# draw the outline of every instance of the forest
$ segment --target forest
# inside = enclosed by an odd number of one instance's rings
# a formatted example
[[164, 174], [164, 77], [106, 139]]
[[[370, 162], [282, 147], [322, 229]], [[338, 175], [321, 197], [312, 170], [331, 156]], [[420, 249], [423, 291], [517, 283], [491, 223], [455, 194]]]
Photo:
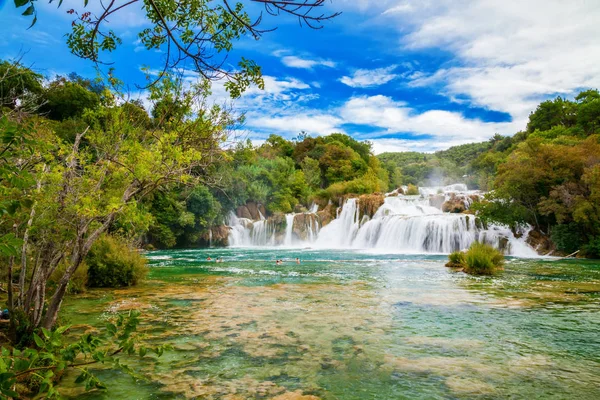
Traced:
[[[206, 82], [187, 91], [179, 91], [176, 77], [153, 89], [150, 100], [151, 109], [146, 110], [141, 99], [128, 100], [100, 82], [83, 78], [75, 73], [44, 83], [42, 76], [23, 66], [5, 61], [0, 64], [0, 76], [7, 76], [0, 84], [4, 110], [2, 163], [5, 176], [17, 174], [24, 181], [17, 186], [8, 178], [3, 179], [4, 209], [16, 219], [3, 221], [2, 228], [6, 239], [15, 235], [11, 226], [18, 226], [16, 235], [22, 238], [41, 216], [29, 218], [35, 211], [34, 203], [62, 199], [66, 194], [47, 192], [69, 176], [65, 170], [74, 154], [82, 152], [86, 163], [78, 177], [101, 189], [108, 182], [114, 185], [131, 184], [122, 194], [112, 187], [97, 191], [94, 197], [74, 196], [72, 207], [77, 218], [102, 219], [107, 224], [102, 230], [134, 246], [150, 248], [196, 247], [209, 245], [209, 235], [215, 245], [226, 244], [228, 215], [248, 202], [262, 205], [267, 215], [306, 211], [314, 203], [324, 206], [352, 196], [392, 191], [403, 185], [440, 185], [464, 181], [471, 188], [489, 192], [487, 199], [474, 207], [481, 219], [514, 227], [530, 224], [542, 237], [551, 238], [547, 246], [569, 254], [577, 250], [590, 257], [598, 257], [600, 246], [598, 159], [600, 155], [596, 131], [600, 118], [600, 95], [596, 89], [582, 92], [572, 101], [559, 98], [542, 102], [530, 116], [526, 130], [505, 137], [497, 134], [487, 142], [466, 144], [433, 153], [385, 153], [375, 156], [368, 141], [361, 142], [341, 133], [312, 137], [302, 132], [290, 140], [273, 134], [260, 145], [232, 136], [231, 130], [243, 122], [243, 117], [216, 105], [208, 105], [205, 100], [211, 89]], [[181, 153], [168, 169], [151, 163], [152, 153], [163, 149], [139, 148], [126, 140], [155, 141], [155, 132], [170, 136]], [[117, 134], [128, 146], [106, 141]], [[122, 204], [111, 213], [111, 202], [120, 197]]]

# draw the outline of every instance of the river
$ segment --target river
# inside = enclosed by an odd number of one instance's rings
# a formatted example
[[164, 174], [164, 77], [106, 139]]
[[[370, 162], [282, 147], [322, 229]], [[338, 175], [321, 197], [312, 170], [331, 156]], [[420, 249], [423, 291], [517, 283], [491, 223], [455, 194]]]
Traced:
[[[113, 313], [133, 308], [143, 311], [143, 329], [149, 342], [171, 343], [175, 348], [165, 353], [158, 364], [130, 361], [147, 379], [136, 381], [120, 372], [102, 369], [94, 371], [110, 388], [106, 391], [83, 394], [71, 385], [74, 376], [67, 376], [64, 395], [84, 399], [160, 399], [183, 398], [222, 399], [452, 399], [485, 398], [599, 399], [600, 391], [600, 262], [509, 258], [503, 273], [496, 277], [473, 277], [445, 268], [446, 256], [383, 254], [362, 251], [267, 248], [228, 248], [224, 249], [158, 251], [147, 253], [152, 268], [147, 280], [139, 286], [122, 289], [93, 290], [68, 298], [63, 309], [63, 319], [69, 323], [101, 326]], [[223, 257], [224, 263], [206, 262], [207, 257]], [[285, 259], [283, 266], [275, 265], [275, 259]]]

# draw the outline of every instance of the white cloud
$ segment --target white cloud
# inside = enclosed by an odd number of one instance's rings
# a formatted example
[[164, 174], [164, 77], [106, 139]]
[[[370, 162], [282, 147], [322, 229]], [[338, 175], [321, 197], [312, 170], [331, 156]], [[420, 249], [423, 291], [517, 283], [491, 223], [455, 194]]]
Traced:
[[442, 48], [455, 54], [454, 66], [439, 70], [427, 78], [420, 77], [412, 84], [421, 86], [432, 85], [441, 86], [441, 92], [451, 97], [468, 97], [474, 105], [509, 113], [516, 119], [524, 119], [539, 101], [558, 94], [570, 96], [582, 88], [600, 87], [600, 43], [596, 40], [600, 33], [600, 9], [595, 2], [551, 0], [506, 1], [482, 0], [459, 1], [441, 0], [435, 3], [436, 7], [431, 7], [431, 2], [412, 3], [415, 7], [412, 12], [389, 16], [413, 27], [412, 31], [401, 39], [402, 46], [418, 51], [430, 48]]
[[[380, 128], [387, 134], [402, 133], [407, 133], [417, 136], [421, 135], [434, 136], [432, 140], [426, 141], [429, 148], [447, 147], [470, 142], [487, 140], [496, 133], [509, 134], [516, 132], [518, 122], [507, 122], [501, 123], [485, 122], [478, 119], [467, 119], [461, 113], [442, 110], [431, 110], [420, 113], [409, 107], [406, 103], [394, 101], [386, 96], [378, 95], [376, 96], [360, 96], [351, 98], [340, 108], [339, 113], [344, 122]], [[376, 136], [383, 136], [380, 131]], [[412, 146], [420, 146], [416, 144]]]
[[379, 86], [387, 83], [397, 77], [397, 75], [392, 73], [396, 68], [395, 65], [383, 68], [369, 69], [357, 69], [352, 76], [345, 76], [340, 79], [341, 82], [348, 86], [356, 88], [365, 88]]
[[289, 137], [296, 136], [299, 132], [304, 131], [313, 135], [327, 135], [336, 132], [344, 132], [340, 126], [344, 121], [334, 115], [324, 114], [314, 110], [306, 109], [299, 114], [295, 112], [286, 115], [276, 116], [271, 116], [257, 115], [253, 113], [248, 115], [249, 119], [247, 126], [251, 129], [267, 130], [277, 134]]
[[336, 66], [335, 62], [328, 60], [316, 59], [302, 58], [295, 56], [283, 56], [281, 59], [282, 63], [287, 66], [293, 68], [308, 69], [312, 69], [315, 67], [320, 66], [332, 68]]

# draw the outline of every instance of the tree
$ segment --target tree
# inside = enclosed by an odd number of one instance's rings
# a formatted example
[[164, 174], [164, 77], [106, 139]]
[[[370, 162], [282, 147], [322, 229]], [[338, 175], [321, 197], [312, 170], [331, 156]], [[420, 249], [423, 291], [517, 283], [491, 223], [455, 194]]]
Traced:
[[43, 92], [42, 81], [42, 76], [34, 72], [30, 69], [22, 65], [19, 61], [14, 62], [4, 61], [0, 61], [0, 109], [5, 106], [13, 110], [19, 106], [24, 107], [30, 105], [35, 107], [38, 103], [38, 96]]
[[[226, 59], [236, 41], [248, 34], [258, 40], [264, 33], [274, 30], [260, 27], [264, 17], [261, 13], [253, 19], [242, 2], [233, 3], [227, 0], [187, 0], [183, 1], [161, 0], [131, 0], [124, 3], [114, 0], [104, 2], [89, 2], [85, 0], [81, 10], [69, 9], [68, 13], [73, 15], [72, 31], [67, 35], [67, 43], [72, 53], [79, 57], [98, 63], [102, 63], [101, 53], [115, 51], [122, 42], [122, 38], [109, 28], [111, 16], [126, 9], [135, 9], [146, 18], [150, 26], [140, 30], [135, 34], [147, 50], [163, 50], [166, 54], [163, 65], [152, 84], [162, 79], [170, 70], [188, 63], [194, 65], [194, 70], [208, 80], [227, 78], [226, 88], [235, 99], [251, 84], [264, 88], [259, 66], [253, 61], [242, 57], [234, 67]], [[316, 29], [321, 28], [323, 22], [339, 14], [322, 12], [326, 0], [250, 0], [248, 2], [263, 6], [266, 13], [273, 16], [284, 14], [298, 18], [300, 23]], [[33, 16], [32, 25], [37, 22], [36, 0], [15, 0], [15, 6], [25, 8], [23, 15]], [[59, 8], [63, 1], [58, 1]]]
[[86, 109], [94, 109], [100, 105], [100, 97], [95, 93], [85, 88], [78, 83], [72, 82], [63, 78], [59, 78], [49, 84], [44, 94], [45, 100], [44, 105], [40, 108], [40, 112], [47, 113], [49, 118], [56, 120], [63, 120], [81, 116]]
[[[204, 112], [199, 108], [196, 117], [162, 129], [148, 130], [142, 126], [133, 124], [123, 107], [106, 106], [91, 110], [86, 110], [83, 117], [89, 126], [77, 134], [73, 143], [63, 142], [57, 139], [44, 121], [34, 118], [32, 125], [26, 125], [37, 141], [35, 150], [26, 165], [32, 178], [24, 188], [13, 188], [10, 181], [2, 181], [4, 193], [17, 198], [30, 198], [29, 205], [11, 219], [21, 240], [19, 294], [13, 305], [24, 314], [31, 328], [42, 326], [48, 329], [54, 325], [70, 280], [98, 238], [114, 226], [132, 226], [139, 232], [146, 230], [150, 219], [138, 205], [145, 197], [162, 188], [193, 183], [197, 178], [196, 170], [201, 170], [220, 158], [223, 152], [218, 145], [227, 138], [228, 121], [234, 121], [225, 111], [212, 108]], [[46, 282], [62, 263], [64, 272], [53, 291], [47, 291]], [[194, 93], [181, 93], [185, 98], [196, 97], [202, 105], [208, 93], [203, 85]], [[173, 93], [159, 93], [166, 87], [156, 86], [152, 89], [154, 98], [169, 97]], [[17, 163], [23, 151], [11, 151], [9, 162]], [[11, 313], [11, 317], [20, 313]]]
[[575, 124], [575, 104], [560, 97], [555, 98], [557, 99], [549, 100], [540, 103], [534, 112], [530, 114], [527, 126], [527, 131], [531, 133], [537, 130], [545, 131], [555, 126], [561, 125], [569, 127]]

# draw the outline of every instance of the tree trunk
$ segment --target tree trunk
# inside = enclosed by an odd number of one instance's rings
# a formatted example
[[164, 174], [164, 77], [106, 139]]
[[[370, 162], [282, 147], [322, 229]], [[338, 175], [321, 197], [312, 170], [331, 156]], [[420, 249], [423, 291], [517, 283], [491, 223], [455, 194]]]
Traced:
[[7, 284], [8, 290], [8, 301], [7, 299], [9, 315], [10, 323], [10, 327], [9, 332], [10, 340], [14, 342], [16, 339], [16, 325], [14, 309], [13, 290], [13, 276], [14, 256], [10, 256], [8, 266], [8, 280]]
[[27, 223], [23, 238], [23, 242], [21, 254], [21, 269], [19, 279], [19, 291], [18, 306], [23, 307], [24, 303], [25, 291], [25, 287], [27, 268], [27, 249], [29, 237], [29, 231], [32, 225], [33, 219], [35, 215], [35, 204], [31, 210], [30, 217]]

